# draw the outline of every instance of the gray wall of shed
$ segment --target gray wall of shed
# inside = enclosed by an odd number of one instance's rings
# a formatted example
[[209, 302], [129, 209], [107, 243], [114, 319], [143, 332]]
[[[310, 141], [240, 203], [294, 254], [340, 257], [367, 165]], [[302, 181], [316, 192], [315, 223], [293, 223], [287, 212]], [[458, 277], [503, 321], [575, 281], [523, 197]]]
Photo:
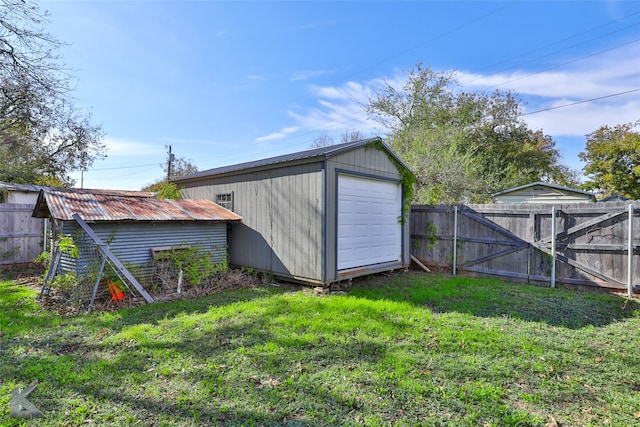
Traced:
[[[150, 278], [151, 273], [151, 248], [158, 247], [186, 245], [195, 248], [200, 248], [213, 254], [213, 261], [220, 262], [225, 260], [227, 247], [227, 222], [157, 222], [153, 223], [145, 222], [110, 222], [108, 223], [90, 223], [89, 225], [96, 235], [106, 242], [111, 250], [125, 266], [130, 265], [143, 266], [139, 272], [145, 277], [135, 277], [140, 281]], [[76, 260], [63, 253], [61, 260], [61, 269], [63, 273], [71, 271], [81, 274], [85, 265], [91, 262], [90, 258], [95, 257], [97, 253], [92, 253], [93, 242], [74, 221], [65, 221], [61, 223], [62, 235], [72, 236], [80, 247], [80, 259]]]
[[246, 267], [299, 281], [312, 282], [323, 282], [322, 252], [323, 248], [323, 162], [302, 162], [284, 167], [271, 168], [210, 178], [182, 184], [182, 193], [186, 198], [216, 200], [216, 194], [233, 193], [233, 211], [243, 217], [241, 223], [233, 223], [229, 235], [229, 262], [234, 265]]
[[[327, 212], [332, 212], [327, 217], [327, 271], [328, 275], [327, 282], [332, 282], [346, 278], [338, 276], [337, 267], [337, 195], [338, 175], [342, 173], [353, 174], [367, 177], [397, 181], [401, 181], [402, 177], [395, 164], [389, 158], [386, 153], [374, 147], [364, 147], [343, 153], [329, 159], [327, 163]], [[407, 220], [402, 229], [403, 243], [401, 264], [395, 267], [410, 265], [410, 242], [409, 211], [406, 215]], [[375, 269], [362, 271], [349, 276], [354, 277], [372, 273], [379, 270]], [[385, 266], [380, 270], [389, 270], [395, 266]], [[402, 216], [402, 211], [398, 210], [398, 217]]]
[[[242, 216], [242, 223], [233, 223], [229, 237], [229, 260], [231, 264], [247, 267], [302, 282], [328, 284], [341, 279], [336, 269], [337, 235], [337, 174], [341, 172], [399, 181], [401, 176], [394, 163], [380, 149], [363, 147], [335, 156], [328, 160], [304, 161], [263, 167], [258, 170], [242, 171], [181, 183], [182, 196], [187, 198], [216, 200], [216, 194], [233, 193], [233, 211]], [[408, 220], [403, 229], [403, 265], [410, 264], [409, 227]], [[384, 271], [398, 266], [385, 266]], [[369, 270], [360, 274], [369, 274], [375, 270]]]

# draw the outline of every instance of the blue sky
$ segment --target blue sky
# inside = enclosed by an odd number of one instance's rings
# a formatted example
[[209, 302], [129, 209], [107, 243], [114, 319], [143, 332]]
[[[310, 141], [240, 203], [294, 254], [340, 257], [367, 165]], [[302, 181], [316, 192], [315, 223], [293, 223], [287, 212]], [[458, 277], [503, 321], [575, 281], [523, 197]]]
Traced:
[[51, 13], [48, 31], [67, 44], [61, 52], [76, 81], [73, 94], [77, 106], [89, 110], [107, 133], [108, 158], [97, 162], [84, 175], [84, 188], [138, 189], [162, 177], [161, 163], [166, 162], [166, 145], [171, 145], [175, 155], [192, 160], [201, 170], [308, 149], [316, 136], [325, 132], [338, 142], [345, 129], [358, 129], [364, 136], [384, 135], [375, 122], [368, 121], [362, 105], [388, 82], [401, 87], [406, 71], [420, 62], [437, 71], [455, 71], [462, 88], [469, 90], [514, 90], [527, 102], [525, 119], [531, 127], [554, 137], [567, 165], [581, 170], [578, 154], [585, 147], [585, 135], [604, 125], [628, 123], [640, 119], [640, 1], [477, 1], [337, 2], [287, 1], [274, 2], [168, 1], [45, 1], [40, 6]]

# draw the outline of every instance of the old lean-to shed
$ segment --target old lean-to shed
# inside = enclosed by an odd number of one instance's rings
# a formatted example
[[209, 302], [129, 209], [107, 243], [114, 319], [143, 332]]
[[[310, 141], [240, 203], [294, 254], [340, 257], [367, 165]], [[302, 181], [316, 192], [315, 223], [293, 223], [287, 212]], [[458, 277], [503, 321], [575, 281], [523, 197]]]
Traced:
[[227, 234], [227, 223], [240, 221], [241, 217], [209, 200], [173, 200], [152, 198], [152, 193], [111, 190], [45, 189], [40, 194], [32, 216], [51, 219], [53, 236], [61, 235], [74, 237], [80, 250], [80, 258], [74, 259], [64, 254], [60, 264], [63, 272], [73, 271], [81, 275], [89, 262], [94, 244], [72, 216], [77, 213], [101, 240], [107, 243], [112, 251], [123, 264], [137, 267], [142, 277], [138, 277], [138, 281], [144, 281], [150, 272], [153, 252], [178, 247], [196, 247], [211, 253], [215, 261], [222, 261], [226, 256]]
[[492, 199], [494, 203], [555, 203], [586, 203], [595, 202], [595, 195], [589, 192], [573, 188], [541, 182], [535, 182], [529, 184], [509, 189], [496, 193], [492, 194]]
[[229, 259], [231, 264], [273, 274], [279, 277], [310, 284], [327, 284], [367, 274], [400, 268], [410, 264], [408, 213], [404, 211], [408, 195], [406, 189], [413, 181], [413, 175], [405, 165], [379, 137], [313, 149], [286, 155], [204, 171], [175, 180], [184, 197], [216, 201], [242, 216], [242, 223], [233, 223], [229, 236]]

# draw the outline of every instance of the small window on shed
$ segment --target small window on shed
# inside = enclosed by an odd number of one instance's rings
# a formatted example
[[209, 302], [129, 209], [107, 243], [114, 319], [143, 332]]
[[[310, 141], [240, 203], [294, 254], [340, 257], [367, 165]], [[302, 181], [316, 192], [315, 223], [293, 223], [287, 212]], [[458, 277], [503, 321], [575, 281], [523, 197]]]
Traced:
[[217, 194], [216, 197], [216, 203], [221, 206], [228, 210], [233, 211], [233, 192], [229, 192], [231, 193], [225, 193]]

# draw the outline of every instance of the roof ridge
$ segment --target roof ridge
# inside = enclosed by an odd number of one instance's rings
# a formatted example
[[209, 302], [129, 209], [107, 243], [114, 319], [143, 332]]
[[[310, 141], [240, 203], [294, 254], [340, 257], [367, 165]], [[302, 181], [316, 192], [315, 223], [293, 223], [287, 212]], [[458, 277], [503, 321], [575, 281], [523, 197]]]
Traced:
[[221, 173], [233, 172], [258, 167], [267, 166], [288, 161], [308, 159], [323, 156], [332, 156], [341, 152], [357, 147], [364, 146], [375, 141], [385, 142], [378, 136], [352, 141], [324, 146], [266, 158], [208, 169], [185, 176], [174, 179], [177, 182], [214, 175]]

